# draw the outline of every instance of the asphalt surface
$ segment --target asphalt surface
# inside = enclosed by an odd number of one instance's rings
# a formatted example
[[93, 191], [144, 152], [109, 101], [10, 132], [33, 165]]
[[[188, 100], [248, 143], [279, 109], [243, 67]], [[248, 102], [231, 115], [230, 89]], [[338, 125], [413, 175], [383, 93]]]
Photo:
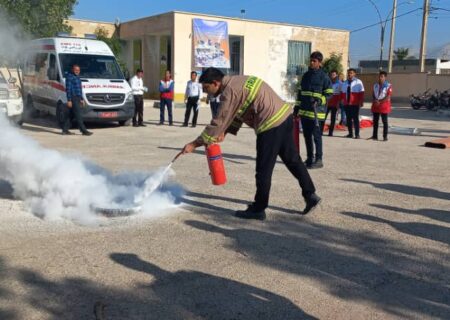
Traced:
[[[179, 158], [173, 167], [176, 172], [175, 182], [183, 186], [187, 192], [178, 208], [157, 219], [130, 217], [108, 219], [99, 227], [79, 226], [70, 221], [45, 221], [25, 211], [22, 200], [14, 199], [11, 186], [0, 181], [0, 319], [333, 319], [450, 319], [450, 151], [423, 147], [425, 141], [450, 135], [450, 118], [437, 118], [434, 113], [401, 106], [395, 109], [390, 119], [391, 125], [422, 128], [422, 136], [390, 135], [388, 142], [367, 141], [372, 129], [362, 129], [362, 140], [345, 139], [346, 132], [338, 131], [335, 137], [324, 136], [324, 168], [310, 171], [323, 202], [313, 214], [303, 217], [297, 214], [304, 206], [298, 185], [280, 161], [276, 166], [273, 177], [270, 206], [266, 221], [242, 221], [232, 216], [234, 210], [243, 208], [254, 196], [255, 136], [251, 129], [243, 128], [237, 137], [228, 137], [222, 145], [229, 182], [218, 188], [211, 184], [203, 150]], [[61, 136], [51, 117], [45, 117], [24, 125], [22, 132], [46, 147], [66, 153], [78, 153], [115, 172], [131, 170], [154, 170], [167, 164], [181, 147], [199, 134], [203, 128], [180, 128], [184, 110], [175, 109], [175, 126], [157, 126], [158, 110], [146, 108], [144, 116], [148, 127], [138, 128], [109, 125], [88, 125], [94, 136]], [[209, 121], [210, 111], [201, 107], [199, 121], [202, 125]]]

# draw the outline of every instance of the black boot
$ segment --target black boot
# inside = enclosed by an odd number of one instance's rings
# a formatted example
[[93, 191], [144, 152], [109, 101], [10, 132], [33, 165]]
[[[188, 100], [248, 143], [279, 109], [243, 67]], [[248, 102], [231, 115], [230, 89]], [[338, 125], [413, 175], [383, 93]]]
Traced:
[[323, 164], [322, 159], [316, 159], [314, 163], [311, 165], [311, 169], [314, 169], [323, 168]]
[[304, 215], [305, 215], [313, 211], [321, 201], [321, 198], [314, 193], [307, 198], [305, 199], [306, 203], [306, 207], [305, 208], [301, 214]]
[[253, 208], [253, 205], [249, 205], [247, 209], [245, 210], [239, 210], [235, 212], [235, 216], [240, 218], [247, 219], [265, 220], [266, 216], [266, 215], [264, 210], [258, 211]]
[[307, 158], [305, 162], [304, 161], [305, 166], [309, 169], [312, 167], [313, 163], [313, 159], [311, 158]]

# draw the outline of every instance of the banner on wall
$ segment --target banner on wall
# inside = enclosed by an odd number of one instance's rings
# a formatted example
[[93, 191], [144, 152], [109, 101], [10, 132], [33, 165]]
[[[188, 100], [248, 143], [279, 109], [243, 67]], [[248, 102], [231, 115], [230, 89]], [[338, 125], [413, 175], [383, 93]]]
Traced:
[[230, 68], [230, 57], [228, 33], [228, 27], [227, 22], [198, 19], [193, 19], [193, 25], [194, 57], [194, 63], [195, 67], [203, 68], [205, 67]]

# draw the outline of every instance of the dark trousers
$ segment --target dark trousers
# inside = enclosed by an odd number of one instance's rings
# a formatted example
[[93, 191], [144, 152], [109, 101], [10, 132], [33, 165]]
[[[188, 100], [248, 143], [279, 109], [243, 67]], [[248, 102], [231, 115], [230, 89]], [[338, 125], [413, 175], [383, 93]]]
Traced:
[[349, 135], [353, 135], [353, 125], [355, 128], [355, 136], [359, 136], [360, 131], [359, 114], [359, 110], [360, 110], [359, 106], [346, 105], [345, 108], [346, 116], [347, 120], [347, 124]]
[[378, 134], [379, 120], [381, 114], [381, 117], [383, 125], [383, 138], [387, 138], [388, 134], [388, 114], [384, 113], [373, 113], [373, 133], [372, 137], [377, 138], [378, 138]]
[[165, 106], [167, 106], [169, 120], [169, 124], [172, 124], [173, 122], [172, 109], [172, 99], [168, 99], [162, 98], [160, 101], [160, 122], [161, 124], [164, 123], [165, 119]]
[[327, 107], [325, 122], [327, 118], [329, 113], [331, 112], [331, 120], [329, 128], [329, 135], [333, 135], [334, 130], [336, 121], [337, 108], [329, 107]]
[[73, 119], [75, 119], [78, 125], [80, 132], [86, 132], [87, 130], [85, 126], [82, 118], [81, 103], [81, 98], [79, 97], [72, 97], [72, 107], [70, 108], [69, 109], [66, 105], [66, 111], [65, 120], [63, 128], [63, 131], [68, 131], [71, 127]]
[[319, 126], [315, 125], [315, 120], [303, 117], [301, 117], [301, 122], [303, 130], [304, 140], [305, 138], [305, 144], [307, 151], [307, 161], [312, 161], [314, 157], [314, 146], [315, 144], [316, 154], [315, 156], [316, 160], [321, 160], [323, 156], [322, 143], [322, 132], [324, 124], [324, 121], [319, 121]]
[[143, 122], [143, 114], [144, 106], [143, 95], [134, 95], [134, 99], [135, 107], [133, 119], [133, 124], [142, 124]]
[[259, 211], [264, 210], [268, 206], [272, 175], [275, 164], [278, 156], [280, 157], [288, 169], [298, 181], [302, 190], [303, 197], [307, 199], [316, 191], [312, 180], [295, 147], [293, 135], [293, 117], [291, 116], [279, 126], [257, 135], [257, 142], [256, 147], [257, 151], [256, 166], [256, 193], [253, 206], [255, 210]]
[[220, 102], [214, 102], [210, 101], [210, 105], [212, 116], [212, 118], [215, 118], [217, 115], [219, 110]]
[[192, 109], [193, 111], [193, 113], [192, 126], [196, 126], [197, 122], [198, 114], [198, 105], [199, 97], [197, 96], [195, 97], [189, 97], [187, 100], [185, 115], [184, 121], [184, 125], [188, 125], [191, 112]]

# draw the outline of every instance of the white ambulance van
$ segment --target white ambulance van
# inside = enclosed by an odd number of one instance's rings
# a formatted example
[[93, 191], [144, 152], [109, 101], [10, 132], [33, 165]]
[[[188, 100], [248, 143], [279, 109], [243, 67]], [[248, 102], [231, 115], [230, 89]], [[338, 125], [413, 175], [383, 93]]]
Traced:
[[78, 64], [81, 70], [80, 74], [83, 88], [83, 98], [86, 104], [83, 109], [83, 120], [89, 122], [105, 122], [118, 121], [120, 125], [129, 125], [134, 112], [134, 102], [131, 90], [110, 48], [102, 41], [84, 38], [61, 37], [33, 40], [27, 51], [23, 68], [25, 108], [25, 114], [49, 113], [56, 116], [58, 121], [62, 121], [64, 107], [67, 101], [65, 90], [65, 80], [67, 73], [71, 72], [72, 64]]

